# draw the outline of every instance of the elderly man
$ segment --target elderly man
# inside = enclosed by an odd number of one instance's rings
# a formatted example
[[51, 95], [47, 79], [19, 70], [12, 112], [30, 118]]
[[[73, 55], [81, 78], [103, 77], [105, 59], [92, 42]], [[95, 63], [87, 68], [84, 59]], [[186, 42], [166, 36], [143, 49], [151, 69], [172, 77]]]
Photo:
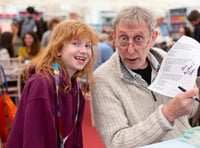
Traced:
[[155, 20], [153, 14], [146, 8], [130, 6], [121, 10], [114, 18], [112, 35], [116, 46], [116, 51], [109, 60], [100, 66], [94, 73], [94, 83], [92, 89], [92, 102], [93, 114], [96, 127], [106, 147], [121, 148], [125, 148], [136, 147], [158, 142], [178, 137], [182, 135], [185, 129], [190, 128], [188, 117], [192, 116], [197, 109], [197, 105], [191, 97], [198, 94], [198, 89], [194, 88], [183, 93], [177, 94], [174, 98], [170, 98], [149, 90], [147, 87], [152, 83], [156, 76], [160, 67], [157, 58], [159, 54], [158, 52], [150, 52], [155, 40], [156, 40], [157, 34], [155, 30]]

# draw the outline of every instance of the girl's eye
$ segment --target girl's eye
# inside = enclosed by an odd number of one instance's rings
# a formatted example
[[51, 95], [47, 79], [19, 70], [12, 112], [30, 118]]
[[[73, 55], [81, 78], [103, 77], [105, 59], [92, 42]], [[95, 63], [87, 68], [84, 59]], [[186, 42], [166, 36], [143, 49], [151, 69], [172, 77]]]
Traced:
[[91, 48], [93, 46], [90, 44], [86, 44], [85, 47], [87, 48]]
[[86, 43], [79, 41], [75, 41], [71, 42], [72, 45], [78, 47], [85, 46], [85, 48], [91, 48], [92, 46], [92, 44], [90, 43]]
[[72, 42], [72, 45], [78, 46], [79, 44], [79, 42]]

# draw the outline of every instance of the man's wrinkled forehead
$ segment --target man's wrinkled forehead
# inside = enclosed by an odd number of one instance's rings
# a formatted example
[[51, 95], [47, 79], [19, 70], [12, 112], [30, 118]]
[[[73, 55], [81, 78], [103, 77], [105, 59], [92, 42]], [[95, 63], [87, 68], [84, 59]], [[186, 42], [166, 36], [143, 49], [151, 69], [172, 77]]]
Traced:
[[127, 30], [125, 31], [129, 30], [132, 31], [138, 29], [140, 26], [141, 30], [140, 32], [142, 32], [147, 29], [149, 30], [149, 27], [145, 21], [132, 22], [128, 21], [129, 22], [122, 22], [118, 23], [115, 29], [116, 29], [115, 32], [117, 29], [117, 32], [121, 31], [119, 32], [123, 31], [123, 28]]
[[120, 35], [145, 35], [146, 31], [142, 30], [136, 30], [128, 31], [128, 32], [122, 29], [122, 31], [120, 28], [118, 31], [117, 29], [117, 34]]

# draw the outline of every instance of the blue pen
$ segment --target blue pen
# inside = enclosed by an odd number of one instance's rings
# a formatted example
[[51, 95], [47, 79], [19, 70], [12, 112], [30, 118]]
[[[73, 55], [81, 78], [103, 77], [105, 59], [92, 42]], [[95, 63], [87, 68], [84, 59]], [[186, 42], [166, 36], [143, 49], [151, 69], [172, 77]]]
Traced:
[[[200, 99], [198, 97], [194, 96], [192, 96], [192, 100], [193, 99], [199, 102], [200, 104]], [[185, 90], [183, 87], [179, 86], [178, 87], [182, 92], [186, 92], [186, 88]]]

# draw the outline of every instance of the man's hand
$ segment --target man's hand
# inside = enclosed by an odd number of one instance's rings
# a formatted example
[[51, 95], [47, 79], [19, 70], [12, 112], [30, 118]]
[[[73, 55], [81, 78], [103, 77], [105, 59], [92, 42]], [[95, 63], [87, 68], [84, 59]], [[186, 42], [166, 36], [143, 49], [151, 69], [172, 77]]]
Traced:
[[192, 99], [192, 96], [197, 96], [198, 94], [198, 88], [194, 88], [192, 89], [182, 93], [180, 93], [173, 98], [169, 103], [164, 106], [163, 105], [162, 111], [164, 115], [170, 123], [173, 123], [176, 118], [186, 115], [192, 112], [193, 103], [194, 99]]

